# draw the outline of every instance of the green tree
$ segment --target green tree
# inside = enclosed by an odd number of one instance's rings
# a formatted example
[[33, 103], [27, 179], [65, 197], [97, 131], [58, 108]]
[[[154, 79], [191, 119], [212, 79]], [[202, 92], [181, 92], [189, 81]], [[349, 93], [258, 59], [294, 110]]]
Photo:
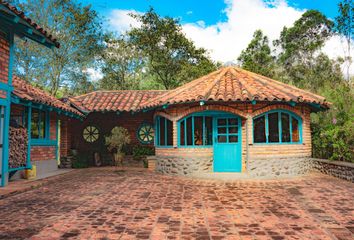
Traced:
[[333, 22], [326, 18], [323, 14], [318, 11], [314, 10], [308, 10], [296, 21], [292, 27], [288, 28], [284, 27], [281, 33], [280, 38], [274, 42], [275, 46], [280, 48], [281, 52], [279, 56], [280, 62], [286, 67], [291, 67], [295, 64], [308, 64], [312, 60], [314, 55], [324, 44], [329, 38], [332, 34]]
[[140, 27], [133, 28], [128, 34], [131, 43], [145, 55], [147, 62], [147, 69], [154, 79], [166, 89], [171, 89], [202, 75], [204, 75], [216, 69], [216, 65], [210, 60], [205, 49], [195, 47], [193, 42], [184, 35], [178, 20], [168, 17], [160, 17], [152, 8], [143, 15], [135, 14], [131, 15], [142, 24]]
[[347, 48], [345, 59], [347, 63], [347, 79], [349, 82], [350, 76], [350, 72], [349, 74], [351, 63], [352, 63], [351, 54], [351, 46], [353, 42], [354, 36], [354, 2], [351, 0], [342, 0], [338, 5], [338, 10], [339, 14], [335, 19], [335, 29], [338, 34], [343, 37], [344, 37], [346, 42]]
[[34, 0], [32, 1], [22, 1], [17, 5], [30, 17], [36, 20], [37, 23], [54, 34], [61, 44], [60, 49], [47, 49], [32, 42], [27, 42], [17, 39], [16, 44], [16, 58], [17, 74], [29, 81], [43, 86], [48, 89], [52, 95], [56, 95], [61, 86], [68, 85], [72, 89], [81, 93], [90, 89], [83, 89], [90, 85], [87, 69], [96, 67], [96, 55], [101, 51], [103, 35], [102, 26], [98, 13], [89, 6], [85, 6], [72, 0]]
[[244, 51], [243, 49], [237, 60], [241, 62], [241, 67], [245, 69], [265, 76], [272, 77], [274, 74], [274, 58], [271, 54], [271, 50], [269, 46], [269, 41], [267, 36], [265, 36], [261, 30], [256, 30], [253, 35], [253, 38]]
[[316, 88], [315, 84], [311, 83], [312, 79], [309, 77], [316, 66], [316, 58], [324, 44], [332, 34], [333, 22], [329, 20], [321, 13], [315, 10], [308, 10], [296, 21], [292, 27], [288, 28], [284, 27], [278, 40], [274, 41], [274, 45], [278, 48], [279, 55], [277, 57], [277, 62], [278, 62], [276, 74], [278, 78], [285, 82], [294, 84], [300, 87], [310, 86]]
[[112, 35], [108, 35], [106, 39], [106, 47], [102, 54], [102, 62], [103, 60], [102, 69], [103, 77], [100, 81], [100, 88], [107, 90], [119, 90], [134, 89], [138, 89], [143, 73], [144, 60], [141, 56], [141, 53], [137, 50], [135, 46], [122, 37], [118, 39]]

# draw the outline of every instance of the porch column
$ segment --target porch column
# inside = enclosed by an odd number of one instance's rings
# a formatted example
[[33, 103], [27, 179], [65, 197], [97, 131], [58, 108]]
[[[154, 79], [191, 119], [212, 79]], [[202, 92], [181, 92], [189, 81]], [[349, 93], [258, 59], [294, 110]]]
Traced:
[[177, 121], [175, 120], [174, 119], [172, 123], [173, 125], [173, 147], [176, 148], [177, 148], [178, 144], [178, 134], [177, 125]]
[[246, 155], [245, 153], [246, 158], [245, 160], [246, 164], [244, 165], [246, 165], [244, 170], [249, 171], [249, 155], [250, 147], [248, 146], [252, 145], [253, 140], [252, 132], [253, 134], [252, 128], [253, 130], [253, 122], [252, 120], [253, 118], [251, 114], [248, 114], [245, 123], [245, 132], [246, 136], [245, 147]]

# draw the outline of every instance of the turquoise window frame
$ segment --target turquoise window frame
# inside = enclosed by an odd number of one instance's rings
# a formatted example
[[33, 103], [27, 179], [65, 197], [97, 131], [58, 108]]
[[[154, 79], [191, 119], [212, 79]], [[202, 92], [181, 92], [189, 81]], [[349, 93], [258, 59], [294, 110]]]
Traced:
[[[155, 136], [154, 141], [155, 139], [155, 146], [161, 148], [173, 148], [173, 122], [170, 120], [162, 116], [157, 116], [155, 119], [155, 129], [154, 127]], [[167, 121], [171, 121], [172, 123], [172, 143], [171, 145], [167, 145]], [[161, 119], [164, 119], [165, 123], [164, 135], [165, 143], [166, 144], [162, 145], [160, 143], [160, 123]]]
[[[178, 148], [213, 148], [215, 143], [215, 126], [214, 119], [220, 117], [230, 118], [238, 117], [241, 125], [241, 120], [239, 116], [228, 112], [219, 111], [215, 111], [207, 110], [209, 111], [198, 112], [190, 114], [179, 120], [178, 119], [177, 126], [177, 144]], [[193, 145], [182, 145], [179, 143], [181, 142], [180, 135], [180, 125], [183, 120], [185, 120], [191, 116], [196, 117], [194, 116], [212, 117], [212, 144], [210, 145]], [[194, 135], [194, 121], [192, 124], [192, 129]], [[203, 123], [203, 132], [205, 131], [204, 126], [205, 126]], [[204, 142], [204, 134], [203, 136], [203, 144]], [[241, 136], [243, 134], [240, 134], [240, 138]], [[186, 133], [185, 136], [186, 138]]]
[[[215, 114], [214, 116], [212, 112], [208, 112], [204, 113], [197, 113], [191, 114], [181, 119], [177, 122], [177, 144], [179, 148], [212, 148], [214, 143], [214, 121], [213, 121]], [[193, 142], [194, 136], [194, 125], [195, 117], [202, 117], [203, 136], [202, 137], [202, 145], [195, 145], [194, 140]], [[211, 135], [212, 133], [211, 140], [211, 144], [209, 145], [205, 145], [205, 121], [206, 117], [211, 117], [212, 119], [212, 124]], [[192, 145], [187, 145], [187, 132], [186, 123], [188, 118], [192, 118]], [[181, 125], [183, 121], [185, 125], [184, 130], [184, 140], [185, 144], [183, 146], [181, 143]]]
[[43, 138], [32, 138], [32, 131], [30, 131], [31, 145], [34, 146], [55, 146], [56, 144], [56, 140], [51, 140], [50, 137], [50, 115], [49, 111], [46, 110], [41, 108], [37, 108], [32, 106], [31, 112], [30, 121], [27, 122], [30, 124], [32, 124], [32, 120], [33, 110], [35, 109], [39, 111], [39, 113], [43, 113], [44, 111], [45, 117], [45, 137]]
[[[273, 110], [266, 112], [256, 116], [253, 119], [252, 135], [253, 139], [253, 144], [257, 145], [268, 144], [276, 145], [281, 144], [301, 144], [303, 143], [302, 132], [302, 127], [303, 123], [302, 122], [302, 118], [293, 112], [286, 110]], [[278, 124], [279, 138], [279, 142], [269, 142], [269, 124], [268, 115], [272, 113], [278, 113]], [[259, 118], [262, 118], [260, 117], [265, 117], [265, 128], [266, 142], [255, 142], [254, 139], [254, 121]], [[281, 113], [289, 114], [289, 121], [290, 141], [288, 142], [282, 142], [282, 130]], [[299, 141], [297, 142], [293, 142], [292, 139], [292, 118], [294, 118], [298, 121], [299, 135]]]

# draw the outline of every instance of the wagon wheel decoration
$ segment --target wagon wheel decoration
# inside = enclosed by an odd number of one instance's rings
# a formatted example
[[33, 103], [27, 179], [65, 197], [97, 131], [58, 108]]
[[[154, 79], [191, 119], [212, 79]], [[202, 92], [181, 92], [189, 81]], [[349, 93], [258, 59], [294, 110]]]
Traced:
[[145, 144], [152, 143], [154, 139], [154, 130], [152, 126], [153, 125], [147, 124], [142, 124], [139, 128], [137, 134], [137, 136], [140, 142]]
[[99, 136], [99, 131], [97, 127], [93, 126], [87, 126], [83, 131], [83, 136], [84, 140], [90, 143], [92, 143], [98, 140]]

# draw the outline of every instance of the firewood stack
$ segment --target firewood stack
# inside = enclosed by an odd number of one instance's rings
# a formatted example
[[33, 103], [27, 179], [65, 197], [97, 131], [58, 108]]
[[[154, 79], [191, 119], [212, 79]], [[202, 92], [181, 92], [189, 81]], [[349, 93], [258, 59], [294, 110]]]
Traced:
[[9, 168], [16, 168], [26, 166], [27, 156], [27, 150], [28, 140], [27, 129], [22, 127], [17, 128], [13, 127], [10, 127], [9, 132]]

